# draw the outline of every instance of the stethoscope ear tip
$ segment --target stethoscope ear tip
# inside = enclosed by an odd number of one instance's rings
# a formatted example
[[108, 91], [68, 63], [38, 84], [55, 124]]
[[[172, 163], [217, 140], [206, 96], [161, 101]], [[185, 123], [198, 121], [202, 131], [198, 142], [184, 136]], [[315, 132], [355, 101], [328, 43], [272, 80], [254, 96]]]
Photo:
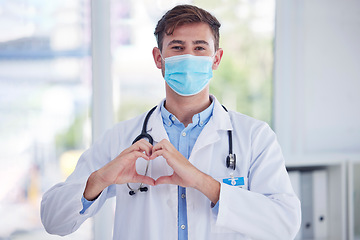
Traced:
[[146, 187], [141, 187], [140, 190], [142, 192], [147, 192], [148, 190], [148, 188]]
[[[141, 187], [137, 190], [140, 190], [140, 192], [147, 192], [148, 191], [148, 187]], [[135, 195], [137, 191], [132, 190], [130, 191], [129, 192], [130, 197], [131, 196]]]

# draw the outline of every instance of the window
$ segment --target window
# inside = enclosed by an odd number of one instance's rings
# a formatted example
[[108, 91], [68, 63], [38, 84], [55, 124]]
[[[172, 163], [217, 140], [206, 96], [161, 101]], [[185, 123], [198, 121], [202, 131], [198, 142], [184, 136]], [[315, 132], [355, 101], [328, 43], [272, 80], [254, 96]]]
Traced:
[[[0, 0], [0, 157], [0, 181], [4, 183], [0, 189], [0, 214], [7, 217], [0, 218], [0, 238], [11, 239], [49, 239], [50, 237], [43, 228], [39, 216], [41, 195], [53, 185], [65, 179], [73, 170], [80, 154], [90, 145], [91, 139], [89, 114], [91, 99], [90, 0], [54, 0], [50, 1], [32, 0]], [[266, 121], [271, 123], [271, 108], [274, 23], [275, 1], [232, 0], [212, 1], [203, 0], [185, 1], [151, 0], [132, 1], [128, 0], [111, 0], [111, 35], [112, 73], [114, 85], [114, 99], [117, 121], [128, 119], [149, 109], [165, 97], [164, 81], [152, 58], [152, 49], [156, 44], [153, 32], [159, 18], [169, 9], [177, 4], [184, 3], [195, 4], [212, 12], [222, 22], [220, 45], [224, 50], [223, 60], [210, 85], [210, 90], [226, 107]], [[88, 219], [78, 231], [62, 239], [93, 239], [92, 220]], [[61, 238], [51, 235], [51, 239]]]
[[[40, 220], [40, 202], [42, 194], [54, 184], [64, 180], [72, 171], [81, 152], [88, 147], [91, 139], [89, 117], [91, 90], [90, 22], [90, 4], [88, 0], [67, 1], [61, 0], [46, 1], [34, 0], [1, 0], [0, 5], [0, 131], [0, 179], [1, 183], [0, 194], [0, 239], [49, 239], [49, 235], [44, 230]], [[64, 239], [92, 239], [91, 221], [87, 222], [78, 232]], [[50, 239], [60, 239], [60, 237], [53, 237]]]

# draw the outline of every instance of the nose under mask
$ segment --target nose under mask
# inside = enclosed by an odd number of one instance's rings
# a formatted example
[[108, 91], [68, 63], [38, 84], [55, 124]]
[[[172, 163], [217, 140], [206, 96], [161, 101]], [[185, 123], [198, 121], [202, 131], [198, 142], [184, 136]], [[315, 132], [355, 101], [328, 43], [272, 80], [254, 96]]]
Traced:
[[165, 63], [165, 71], [164, 78], [170, 88], [178, 94], [182, 96], [190, 96], [195, 95], [203, 90], [209, 82], [213, 75], [212, 73], [213, 57], [205, 56], [196, 56], [189, 54], [183, 55], [178, 55], [170, 57], [164, 59]]

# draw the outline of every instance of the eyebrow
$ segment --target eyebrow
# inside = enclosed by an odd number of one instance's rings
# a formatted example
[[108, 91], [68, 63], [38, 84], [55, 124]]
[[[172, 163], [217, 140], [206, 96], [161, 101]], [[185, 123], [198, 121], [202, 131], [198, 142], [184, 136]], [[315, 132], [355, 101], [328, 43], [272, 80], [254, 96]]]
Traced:
[[207, 41], [203, 40], [197, 40], [192, 42], [194, 43], [192, 44], [196, 45], [200, 44], [209, 45], [209, 43]]
[[[173, 40], [169, 42], [168, 45], [169, 46], [176, 44], [185, 45], [185, 41], [179, 40]], [[201, 44], [208, 45], [210, 44], [207, 41], [203, 40], [196, 40], [191, 42], [195, 45]]]
[[169, 42], [168, 45], [169, 46], [176, 44], [186, 45], [185, 44], [185, 42], [181, 40], [173, 40]]

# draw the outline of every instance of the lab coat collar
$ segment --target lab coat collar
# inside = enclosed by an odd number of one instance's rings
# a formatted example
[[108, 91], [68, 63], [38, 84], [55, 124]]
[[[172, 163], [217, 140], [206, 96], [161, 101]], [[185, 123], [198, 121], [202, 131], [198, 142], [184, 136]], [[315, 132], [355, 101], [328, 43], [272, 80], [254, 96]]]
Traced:
[[212, 98], [215, 103], [214, 105], [213, 114], [209, 121], [204, 128], [200, 134], [195, 144], [191, 154], [190, 159], [192, 162], [191, 157], [195, 154], [192, 154], [196, 152], [202, 148], [221, 140], [220, 133], [225, 131], [232, 130], [232, 126], [230, 116], [228, 112], [226, 112], [222, 106], [213, 95], [209, 96]]
[[233, 130], [229, 113], [225, 111], [225, 110], [217, 99], [212, 95], [209, 96], [215, 101], [215, 102], [212, 119], [210, 120], [214, 121], [215, 126], [216, 130]]

